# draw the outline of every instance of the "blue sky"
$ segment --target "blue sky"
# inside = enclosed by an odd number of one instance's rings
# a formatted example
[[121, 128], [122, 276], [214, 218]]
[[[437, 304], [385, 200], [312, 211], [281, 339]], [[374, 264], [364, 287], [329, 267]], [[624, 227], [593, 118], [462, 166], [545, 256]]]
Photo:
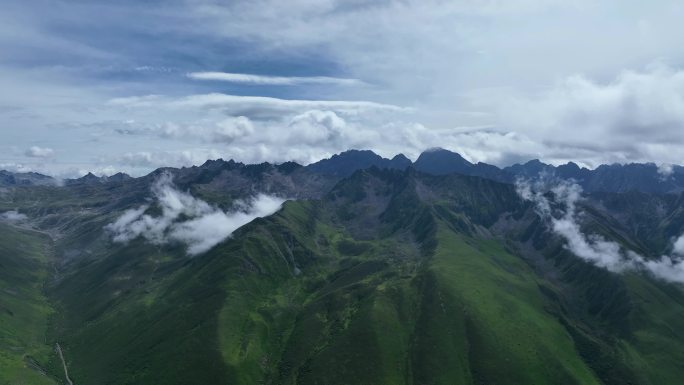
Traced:
[[588, 166], [614, 162], [648, 161], [684, 164], [684, 51], [679, 40], [684, 34], [684, 5], [677, 1], [557, 0], [414, 0], [168, 1], [4, 1], [0, 23], [0, 168], [16, 171], [34, 170], [60, 176], [126, 171], [138, 176], [160, 166], [189, 165], [220, 157], [250, 162], [295, 160], [304, 164], [350, 148], [368, 148], [388, 157], [401, 152], [414, 159], [425, 148], [440, 146], [459, 152], [469, 159], [503, 165], [534, 158], [561, 164], [571, 159]]

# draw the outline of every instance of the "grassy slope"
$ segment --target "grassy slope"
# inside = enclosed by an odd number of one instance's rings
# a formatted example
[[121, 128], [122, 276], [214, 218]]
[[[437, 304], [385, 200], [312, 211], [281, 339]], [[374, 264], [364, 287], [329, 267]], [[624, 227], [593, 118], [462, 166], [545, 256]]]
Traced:
[[[408, 384], [596, 384], [600, 378], [609, 384], [647, 384], [676, 383], [682, 376], [682, 293], [677, 289], [636, 276], [624, 278], [636, 310], [629, 317], [632, 334], [607, 336], [580, 311], [563, 308], [545, 289], [562, 296], [565, 290], [541, 279], [520, 257], [510, 254], [499, 241], [478, 235], [470, 219], [492, 222], [509, 201], [496, 184], [465, 178], [453, 187], [447, 179], [435, 180], [454, 195], [437, 206], [424, 205], [407, 189], [407, 198], [396, 202], [398, 215], [387, 215], [388, 225], [398, 233], [353, 230], [359, 241], [336, 217], [345, 212], [353, 224], [366, 208], [343, 207], [336, 211], [315, 202], [289, 202], [278, 215], [249, 224], [230, 239], [199, 258], [189, 259], [173, 247], [158, 249], [138, 240], [125, 247], [110, 247], [97, 237], [107, 218], [75, 219], [63, 226], [73, 235], [63, 239], [64, 251], [88, 247], [94, 254], [71, 267], [57, 286], [50, 290], [59, 311], [49, 335], [62, 344], [75, 384]], [[57, 367], [48, 346], [38, 361], [47, 362], [54, 373]], [[421, 247], [401, 233], [409, 227], [423, 243]], [[637, 374], [624, 377], [614, 366], [627, 366]], [[14, 234], [0, 243], [8, 248], [19, 235]], [[352, 195], [362, 200], [367, 193], [353, 190]], [[34, 320], [42, 320], [48, 313], [40, 313]]]
[[631, 315], [634, 331], [632, 337], [621, 343], [628, 364], [636, 369], [635, 372], [642, 384], [661, 384], [678, 383], [684, 376], [684, 329], [682, 325], [684, 318], [684, 296], [681, 289], [661, 282], [648, 280], [634, 275], [626, 277], [637, 310]]
[[573, 341], [553, 315], [545, 311], [545, 300], [538, 287], [538, 281], [533, 272], [520, 259], [509, 254], [497, 242], [471, 239], [454, 233], [440, 225], [437, 235], [438, 245], [428, 273], [435, 279], [435, 293], [439, 299], [439, 307], [427, 310], [433, 315], [425, 327], [430, 338], [434, 348], [429, 358], [420, 357], [426, 368], [421, 368], [425, 378], [440, 373], [443, 378], [434, 378], [433, 383], [546, 384], [594, 384], [599, 383], [591, 371], [582, 361], [574, 348]]
[[57, 384], [53, 379], [41, 373], [41, 367], [46, 367], [55, 357], [51, 347], [46, 340], [48, 320], [53, 311], [43, 292], [43, 283], [48, 274], [49, 261], [47, 256], [51, 241], [44, 235], [32, 232], [15, 229], [0, 223], [0, 384], [16, 385], [23, 384]]
[[[279, 225], [287, 227], [288, 236], [280, 240], [277, 232], [258, 235], [253, 244], [248, 239], [245, 251], [258, 260], [264, 256], [252, 248], [258, 243], [262, 246], [270, 244], [275, 252], [285, 254], [276, 259], [286, 273], [279, 278], [284, 283], [273, 285], [273, 274], [234, 277], [228, 283], [226, 301], [220, 316], [221, 345], [231, 373], [229, 383], [356, 383], [360, 384], [403, 383], [406, 375], [406, 345], [399, 343], [401, 334], [407, 327], [397, 320], [397, 310], [390, 299], [407, 279], [397, 277], [400, 267], [416, 263], [409, 259], [392, 267], [389, 263], [396, 242], [354, 242], [342, 230], [320, 222], [312, 224], [309, 217], [313, 208], [302, 204], [289, 204], [278, 219]], [[287, 254], [291, 254], [304, 273], [299, 276], [291, 275], [292, 266], [287, 263]], [[317, 256], [307, 262], [307, 253], [313, 253]], [[261, 272], [268, 268], [260, 265]]]
[[[358, 256], [351, 267], [331, 266], [332, 275], [322, 279], [314, 291], [307, 287], [306, 276], [278, 288], [257, 292], [252, 288], [269, 286], [242, 279], [234, 283], [221, 314], [222, 345], [225, 359], [235, 376], [233, 383], [253, 383], [386, 384], [556, 383], [573, 384], [592, 384], [598, 381], [576, 352], [571, 338], [554, 316], [544, 310], [545, 303], [534, 274], [521, 260], [507, 253], [496, 242], [476, 240], [456, 234], [445, 226], [440, 226], [436, 253], [425, 267], [416, 271], [408, 266], [417, 264], [415, 260], [398, 261], [382, 257], [389, 254], [380, 241], [375, 243], [372, 253]], [[343, 256], [335, 254], [333, 260], [344, 260]]]

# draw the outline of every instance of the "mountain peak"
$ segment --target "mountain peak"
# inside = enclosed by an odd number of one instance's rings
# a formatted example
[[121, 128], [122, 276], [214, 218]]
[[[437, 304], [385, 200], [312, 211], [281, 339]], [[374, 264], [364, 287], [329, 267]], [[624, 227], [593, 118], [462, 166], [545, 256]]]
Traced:
[[328, 159], [324, 159], [306, 166], [308, 170], [318, 173], [344, 177], [351, 175], [356, 171], [366, 169], [374, 166], [381, 169], [385, 168], [392, 169], [404, 169], [410, 165], [410, 160], [404, 156], [395, 156], [392, 160], [384, 158], [370, 150], [359, 150], [353, 149], [334, 155]]
[[79, 178], [77, 178], [77, 180], [84, 181], [90, 181], [99, 180], [100, 178], [91, 172], [88, 172], [87, 174]]
[[469, 170], [473, 167], [473, 164], [464, 159], [460, 154], [441, 148], [433, 148], [423, 152], [415, 162], [415, 168], [420, 171], [437, 175], [442, 175], [454, 173], [460, 173], [467, 174]]

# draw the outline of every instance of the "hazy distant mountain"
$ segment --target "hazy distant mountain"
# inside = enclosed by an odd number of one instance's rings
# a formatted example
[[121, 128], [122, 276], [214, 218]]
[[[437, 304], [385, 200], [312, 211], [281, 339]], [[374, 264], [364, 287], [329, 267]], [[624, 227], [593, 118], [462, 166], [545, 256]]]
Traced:
[[32, 172], [22, 173], [14, 173], [3, 170], [0, 170], [0, 186], [32, 185], [47, 185], [54, 184], [55, 180], [51, 177], [37, 173]]
[[543, 163], [538, 160], [533, 160], [522, 165], [518, 164], [502, 169], [511, 175], [528, 178], [533, 178], [544, 174], [553, 175], [565, 179], [575, 179], [586, 191], [623, 192], [630, 191], [657, 192], [661, 193], [670, 192], [679, 192], [684, 190], [684, 169], [680, 166], [674, 166], [666, 174], [653, 163], [641, 164], [634, 163], [623, 165], [618, 164], [610, 165], [602, 165], [593, 170], [582, 168], [571, 162], [557, 167]]
[[[652, 163], [640, 164], [634, 163], [623, 165], [617, 164], [600, 166], [593, 170], [582, 168], [572, 162], [558, 166], [543, 163], [537, 159], [503, 168], [484, 163], [471, 163], [455, 152], [438, 148], [424, 151], [414, 163], [402, 154], [397, 155], [391, 159], [384, 158], [369, 150], [350, 150], [305, 166], [290, 161], [277, 166], [266, 163], [259, 165], [245, 165], [239, 162], [218, 160], [208, 161], [200, 168], [204, 177], [225, 169], [242, 169], [255, 172], [272, 168], [281, 173], [301, 172], [311, 172], [330, 179], [335, 179], [348, 176], [359, 170], [371, 168], [406, 170], [409, 166], [427, 174], [438, 175], [458, 174], [481, 177], [505, 183], [512, 183], [519, 178], [537, 178], [542, 175], [574, 180], [587, 191], [619, 192], [634, 191], [666, 193], [684, 191], [684, 167], [675, 165], [665, 171]], [[52, 177], [34, 173], [12, 173], [0, 170], [0, 186], [19, 185], [41, 185], [57, 183]], [[80, 178], [67, 180], [66, 184], [81, 184], [115, 182], [123, 182], [131, 177], [121, 172], [108, 177], [98, 177], [91, 173]]]

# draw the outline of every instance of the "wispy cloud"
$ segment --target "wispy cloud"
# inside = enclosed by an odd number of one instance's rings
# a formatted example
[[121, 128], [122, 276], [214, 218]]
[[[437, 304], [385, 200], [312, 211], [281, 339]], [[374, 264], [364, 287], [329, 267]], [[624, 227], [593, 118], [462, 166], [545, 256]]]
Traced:
[[218, 72], [192, 72], [187, 74], [187, 77], [197, 80], [219, 81], [259, 85], [281, 85], [286, 86], [310, 84], [318, 84], [346, 86], [361, 85], [365, 83], [357, 79], [344, 78], [321, 76], [293, 77], [273, 76], [259, 75], [238, 73]]
[[[549, 222], [552, 230], [566, 241], [565, 247], [575, 255], [595, 265], [617, 273], [623, 272], [627, 270], [638, 270], [645, 271], [660, 279], [678, 283], [684, 283], [684, 234], [673, 242], [671, 255], [664, 255], [657, 259], [647, 259], [632, 250], [626, 249], [617, 243], [606, 239], [598, 234], [584, 234], [581, 230], [577, 204], [582, 198], [582, 188], [575, 183], [547, 178], [542, 178], [533, 182], [520, 180], [516, 182], [516, 188], [519, 195], [524, 199], [534, 202], [537, 213], [545, 220]], [[549, 192], [554, 198], [553, 203], [548, 197]]]
[[[248, 201], [238, 202], [238, 209], [232, 212], [225, 212], [175, 187], [169, 174], [163, 174], [151, 187], [155, 202], [125, 211], [115, 222], [104, 226], [115, 242], [126, 243], [136, 238], [141, 237], [154, 244], [159, 245], [170, 243], [178, 243], [185, 244], [188, 255], [197, 255], [203, 253], [230, 236], [234, 231], [258, 217], [268, 216], [279, 210], [285, 199], [261, 194]], [[157, 205], [162, 212], [157, 217], [147, 213], [152, 204]]]
[[149, 95], [109, 99], [108, 105], [131, 108], [161, 108], [174, 110], [181, 109], [215, 109], [234, 116], [246, 116], [252, 118], [275, 118], [287, 114], [314, 109], [325, 109], [343, 113], [356, 114], [372, 111], [386, 111], [395, 112], [410, 111], [410, 109], [394, 105], [368, 101], [322, 100], [281, 99], [281, 98], [258, 96], [243, 96], [218, 93], [211, 93], [207, 94], [197, 94], [178, 98], [161, 95]]

